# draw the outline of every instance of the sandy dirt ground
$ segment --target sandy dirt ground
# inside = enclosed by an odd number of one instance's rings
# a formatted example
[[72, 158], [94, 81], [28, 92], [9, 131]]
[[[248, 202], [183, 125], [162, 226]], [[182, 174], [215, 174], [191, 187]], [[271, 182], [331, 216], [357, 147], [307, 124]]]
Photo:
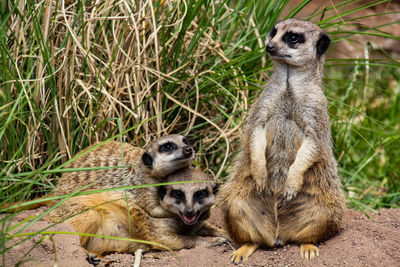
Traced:
[[[86, 254], [80, 245], [79, 236], [77, 235], [58, 234], [54, 235], [37, 235], [25, 241], [20, 243], [27, 236], [14, 238], [7, 242], [6, 247], [14, 247], [4, 255], [0, 255], [0, 267], [3, 263], [3, 257], [5, 257], [5, 262], [4, 266], [16, 266], [19, 262], [20, 266], [28, 267], [39, 266], [64, 266], [73, 267], [77, 266], [88, 267], [93, 266], [86, 259]], [[12, 222], [10, 226], [14, 226], [18, 223], [31, 216], [37, 216], [43, 213], [47, 208], [41, 208], [36, 210], [28, 210], [17, 215]], [[35, 232], [40, 231], [52, 225], [52, 223], [42, 220], [40, 220], [22, 232], [23, 233]], [[47, 231], [68, 232], [75, 232], [72, 228], [65, 224], [59, 224], [45, 230]], [[22, 224], [20, 227], [16, 227], [11, 233], [16, 234], [19, 229], [26, 224]], [[40, 242], [42, 238], [44, 238], [42, 242]]]
[[[370, 219], [360, 212], [351, 210], [346, 210], [343, 229], [340, 234], [329, 240], [319, 245], [320, 251], [320, 256], [310, 262], [300, 258], [298, 245], [290, 244], [283, 247], [270, 249], [259, 249], [252, 255], [246, 263], [238, 266], [383, 266], [387, 267], [400, 266], [400, 209], [387, 209], [381, 211], [381, 214], [370, 214], [372, 218]], [[29, 251], [42, 236], [37, 236], [15, 247], [6, 254], [6, 266], [15, 266], [21, 259], [25, 262], [20, 266], [54, 266], [55, 260], [55, 250], [57, 258], [57, 266], [91, 266], [86, 259], [86, 254], [80, 246], [78, 236], [56, 234], [52, 236], [53, 242], [49, 237], [30, 252]], [[177, 251], [175, 255], [170, 252], [148, 252], [143, 255], [141, 266], [234, 266], [228, 259], [233, 250], [233, 245], [225, 245], [211, 248], [199, 247]], [[103, 258], [98, 266], [133, 266], [134, 260], [134, 255], [124, 254], [112, 254]], [[221, 215], [217, 209], [212, 209], [211, 222], [216, 225], [222, 227]], [[40, 221], [30, 227], [28, 231], [37, 231], [51, 224], [44, 221]], [[60, 224], [50, 229], [52, 231], [73, 231], [69, 226]], [[24, 218], [43, 211], [29, 211], [18, 216], [15, 221], [20, 221]], [[7, 245], [11, 245], [19, 240], [15, 239]]]

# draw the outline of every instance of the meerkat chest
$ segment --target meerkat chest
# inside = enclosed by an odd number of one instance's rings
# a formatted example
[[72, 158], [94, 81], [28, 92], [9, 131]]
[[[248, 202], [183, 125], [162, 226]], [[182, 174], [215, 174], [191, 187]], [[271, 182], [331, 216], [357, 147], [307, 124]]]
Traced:
[[304, 111], [299, 100], [294, 92], [290, 90], [283, 90], [270, 99], [270, 112], [267, 116], [266, 124], [265, 124], [267, 143], [267, 147], [266, 156], [271, 164], [270, 168], [274, 168], [281, 165], [279, 164], [283, 161], [288, 162], [293, 162], [297, 152], [304, 139], [305, 123], [302, 115]]
[[293, 124], [301, 130], [303, 129], [305, 124], [303, 119], [304, 109], [300, 99], [292, 89], [288, 89], [280, 92], [275, 96], [270, 98], [270, 107], [269, 114], [267, 114], [267, 124], [276, 124], [276, 126], [290, 124], [288, 125], [293, 125]]

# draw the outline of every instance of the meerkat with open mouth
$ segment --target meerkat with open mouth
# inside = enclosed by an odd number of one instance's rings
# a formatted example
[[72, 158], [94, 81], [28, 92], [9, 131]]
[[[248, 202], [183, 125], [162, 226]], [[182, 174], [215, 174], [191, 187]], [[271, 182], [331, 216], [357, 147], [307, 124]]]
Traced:
[[[218, 185], [201, 171], [189, 168], [185, 168], [164, 178], [169, 182], [198, 181], [204, 182], [175, 184], [158, 187], [157, 193], [159, 206], [168, 214], [163, 218], [156, 218], [147, 213], [142, 207], [147, 200], [145, 199], [134, 201], [124, 198], [124, 193], [119, 191], [106, 192], [72, 197], [51, 212], [45, 219], [55, 222], [62, 220], [73, 227], [75, 231], [92, 235], [101, 235], [107, 237], [81, 236], [81, 244], [89, 252], [101, 256], [107, 253], [115, 252], [132, 253], [140, 248], [146, 250], [154, 249], [163, 250], [167, 248], [176, 250], [198, 246], [214, 246], [227, 242], [224, 231], [212, 225], [206, 221], [210, 215], [210, 208], [215, 203]], [[110, 237], [127, 238], [147, 241], [144, 243], [106, 238]]]

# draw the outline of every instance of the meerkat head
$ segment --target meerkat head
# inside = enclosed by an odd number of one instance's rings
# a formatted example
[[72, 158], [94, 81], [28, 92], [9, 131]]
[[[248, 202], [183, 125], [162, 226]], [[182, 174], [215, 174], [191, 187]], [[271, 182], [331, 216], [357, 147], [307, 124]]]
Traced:
[[311, 22], [294, 19], [290, 19], [279, 22], [275, 25], [267, 37], [266, 42], [266, 50], [273, 60], [296, 66], [304, 66], [308, 64], [317, 62], [321, 60], [322, 56], [326, 51], [330, 44], [330, 38], [318, 26]]
[[205, 174], [202, 171], [186, 168], [168, 176], [168, 181], [208, 181], [210, 182], [193, 183], [177, 184], [159, 187], [158, 192], [160, 199], [160, 205], [166, 210], [178, 217], [187, 225], [192, 225], [202, 220], [209, 218], [210, 214], [210, 209], [213, 204], [215, 204], [216, 198], [216, 194], [218, 190], [218, 184], [214, 182]]
[[162, 137], [153, 141], [148, 147], [142, 156], [142, 161], [143, 165], [150, 176], [157, 178], [164, 177], [174, 172], [179, 169], [187, 167], [191, 164], [194, 156], [194, 151], [190, 144], [185, 136], [175, 134]]

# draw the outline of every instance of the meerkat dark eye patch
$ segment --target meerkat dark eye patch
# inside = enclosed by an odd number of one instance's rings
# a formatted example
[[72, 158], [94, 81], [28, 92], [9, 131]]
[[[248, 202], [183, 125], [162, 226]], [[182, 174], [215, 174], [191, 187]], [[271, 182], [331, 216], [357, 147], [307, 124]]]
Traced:
[[304, 43], [305, 41], [305, 39], [304, 34], [300, 33], [296, 33], [289, 31], [282, 36], [282, 40], [287, 44], [288, 44], [289, 47], [293, 48], [297, 47], [295, 45], [299, 43]]
[[274, 27], [271, 31], [269, 35], [270, 38], [272, 38], [276, 35], [277, 31], [278, 30]]
[[319, 57], [323, 55], [326, 51], [328, 48], [330, 44], [330, 39], [325, 33], [321, 33], [321, 34], [317, 42], [316, 46], [317, 56]]
[[172, 197], [178, 200], [183, 201], [185, 200], [185, 195], [183, 191], [179, 190], [172, 190], [171, 193], [171, 197]]
[[158, 194], [158, 196], [159, 196], [161, 200], [163, 200], [167, 192], [167, 190], [165, 186], [159, 186], [157, 190]]
[[204, 198], [208, 197], [209, 193], [208, 190], [204, 189], [205, 190], [200, 190], [194, 193], [193, 198], [196, 201], [198, 201]]
[[161, 145], [160, 144], [159, 151], [160, 153], [167, 152], [169, 152], [177, 149], [177, 145], [175, 143], [171, 142], [166, 142], [168, 143], [165, 143]]
[[151, 155], [147, 152], [145, 152], [142, 156], [142, 160], [143, 164], [147, 167], [152, 167], [153, 165], [153, 159]]

